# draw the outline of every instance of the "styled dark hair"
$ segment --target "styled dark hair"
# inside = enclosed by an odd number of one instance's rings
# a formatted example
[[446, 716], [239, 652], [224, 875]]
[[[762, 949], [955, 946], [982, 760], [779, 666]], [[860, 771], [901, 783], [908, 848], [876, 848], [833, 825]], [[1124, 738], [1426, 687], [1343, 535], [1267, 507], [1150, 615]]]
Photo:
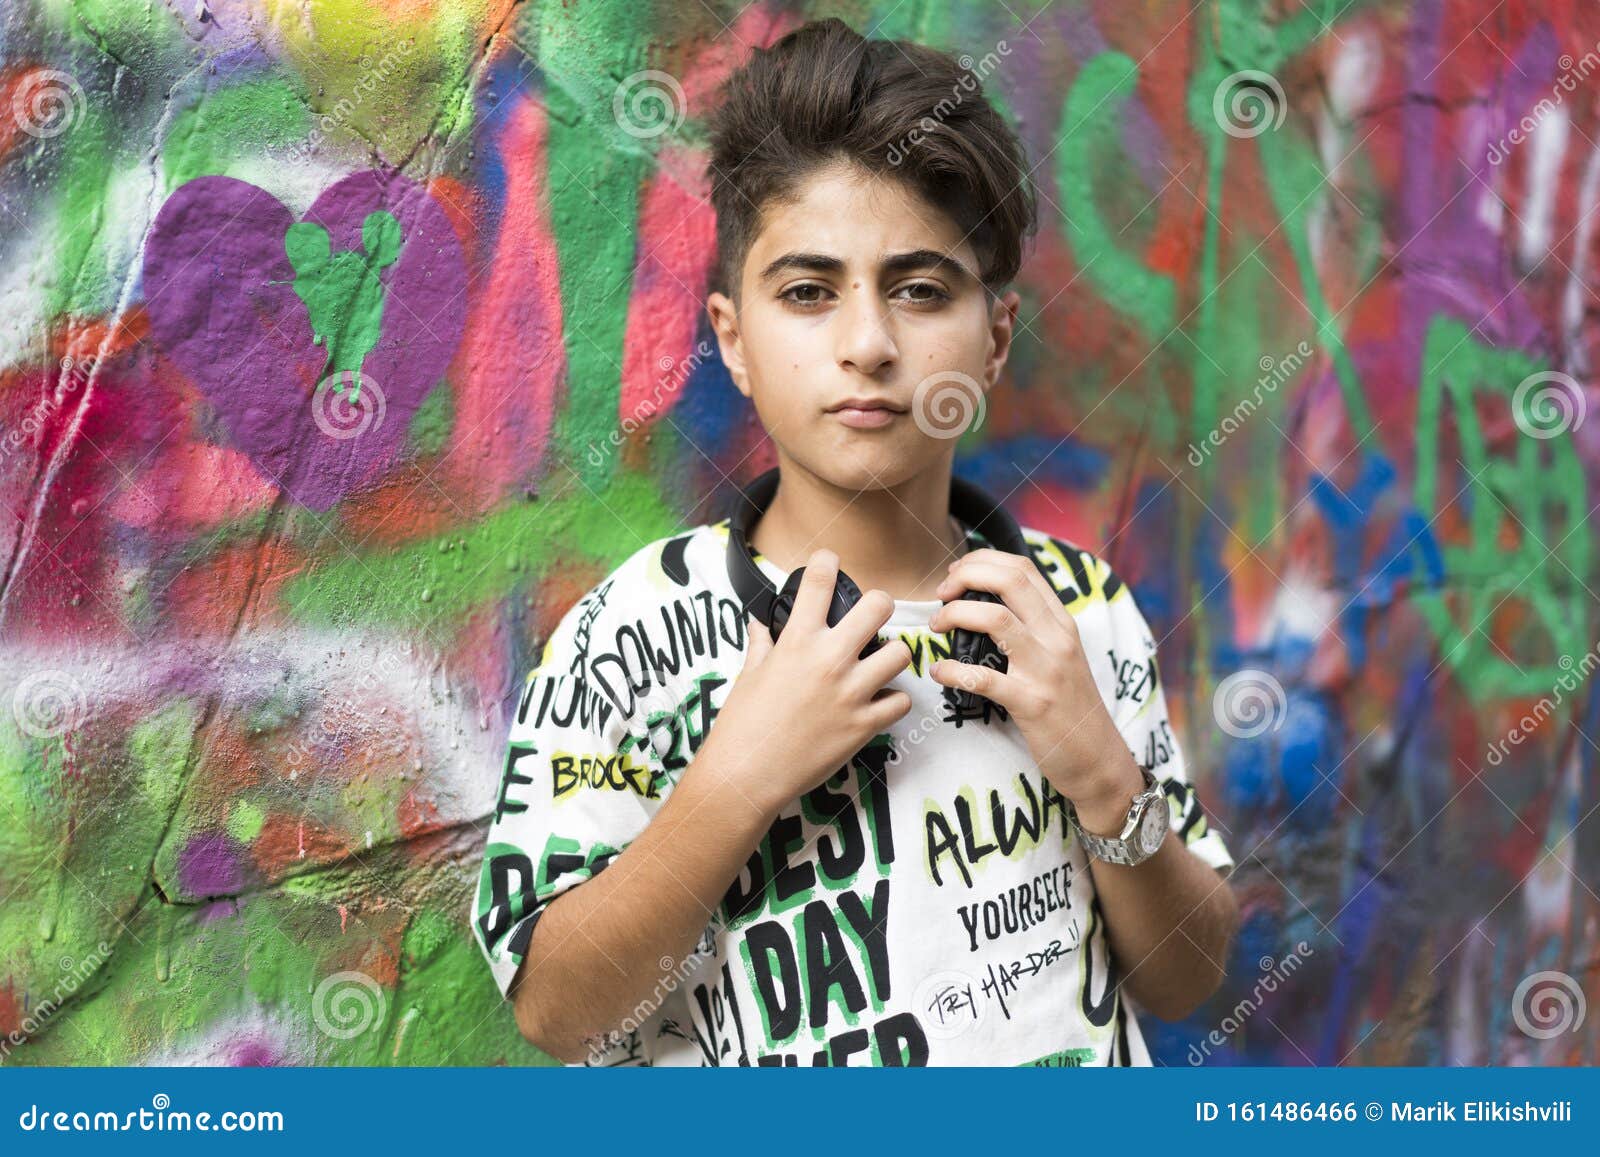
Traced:
[[[1003, 117], [984, 99], [979, 71], [945, 53], [912, 41], [865, 38], [832, 16], [794, 29], [768, 48], [759, 50], [722, 85], [719, 105], [711, 117], [708, 171], [716, 220], [717, 260], [712, 272], [712, 289], [733, 296], [768, 201], [790, 198], [814, 169], [842, 159], [873, 173], [897, 178], [952, 216], [980, 257], [980, 279], [991, 294], [999, 291], [1015, 277], [1022, 263], [1024, 240], [1037, 228], [1036, 208], [1022, 144]], [[992, 52], [979, 64], [994, 63]]]

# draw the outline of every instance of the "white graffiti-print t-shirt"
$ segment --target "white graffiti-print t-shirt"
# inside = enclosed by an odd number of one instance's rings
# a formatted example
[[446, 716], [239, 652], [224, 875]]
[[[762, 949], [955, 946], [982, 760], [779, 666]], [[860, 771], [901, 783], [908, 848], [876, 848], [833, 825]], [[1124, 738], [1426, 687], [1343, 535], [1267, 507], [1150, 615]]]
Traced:
[[[686, 959], [671, 969], [587, 1063], [681, 1065], [1118, 1065], [1151, 1063], [1136, 1017], [1123, 996], [1085, 853], [1072, 831], [1063, 798], [1041, 775], [1018, 728], [998, 705], [963, 718], [927, 667], [949, 653], [949, 636], [927, 630], [937, 601], [899, 601], [881, 636], [906, 639], [914, 661], [888, 685], [911, 693], [912, 709], [821, 784], [785, 808], [750, 855]], [[726, 573], [727, 520], [648, 544], [590, 590], [560, 621], [523, 689], [513, 721], [472, 916], [476, 935], [503, 996], [528, 950], [536, 922], [551, 900], [603, 870], [649, 823], [699, 750], [744, 661], [747, 623]], [[1234, 861], [1199, 804], [1169, 720], [1151, 632], [1127, 588], [1100, 558], [1025, 526], [1024, 536], [1073, 616], [1102, 697], [1136, 759], [1164, 783], [1174, 831], [1207, 865], [1226, 870]], [[786, 572], [758, 556], [767, 577], [781, 587]]]

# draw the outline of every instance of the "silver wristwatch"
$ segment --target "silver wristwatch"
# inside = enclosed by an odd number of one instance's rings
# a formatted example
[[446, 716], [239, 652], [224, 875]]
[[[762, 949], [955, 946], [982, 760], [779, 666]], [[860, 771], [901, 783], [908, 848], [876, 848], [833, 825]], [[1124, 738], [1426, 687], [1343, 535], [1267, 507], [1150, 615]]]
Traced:
[[1141, 768], [1146, 788], [1133, 797], [1125, 823], [1119, 835], [1112, 837], [1099, 836], [1084, 829], [1078, 819], [1075, 808], [1069, 807], [1073, 825], [1088, 854], [1103, 861], [1131, 865], [1138, 865], [1157, 851], [1167, 836], [1170, 824], [1170, 816], [1163, 789], [1150, 770]]

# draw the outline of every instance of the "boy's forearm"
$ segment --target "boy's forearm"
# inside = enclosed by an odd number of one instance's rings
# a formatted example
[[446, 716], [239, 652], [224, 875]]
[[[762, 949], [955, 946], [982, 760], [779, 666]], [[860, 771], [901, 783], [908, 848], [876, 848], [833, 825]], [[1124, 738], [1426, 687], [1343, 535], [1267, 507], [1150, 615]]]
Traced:
[[585, 1040], [619, 1026], [693, 948], [733, 881], [775, 816], [736, 788], [708, 745], [701, 751], [644, 830], [600, 874], [551, 901], [538, 923], [513, 990], [517, 1024], [528, 1039], [569, 1064], [580, 1061], [590, 1049]]
[[1177, 832], [1169, 832], [1158, 852], [1136, 867], [1090, 859], [1098, 899], [1105, 916], [1110, 946], [1127, 993], [1162, 1020], [1178, 1020], [1190, 1014], [1221, 985], [1238, 917], [1236, 901], [1228, 880], [1187, 848]]

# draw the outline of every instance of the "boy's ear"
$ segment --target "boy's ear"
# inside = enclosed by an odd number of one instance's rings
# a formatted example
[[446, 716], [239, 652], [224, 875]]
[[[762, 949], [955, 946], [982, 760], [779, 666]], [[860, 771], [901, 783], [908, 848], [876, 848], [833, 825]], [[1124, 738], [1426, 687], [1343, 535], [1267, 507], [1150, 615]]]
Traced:
[[991, 307], [990, 332], [991, 349], [986, 365], [986, 388], [991, 387], [998, 381], [1008, 357], [1015, 330], [1017, 312], [1020, 306], [1020, 293], [1012, 290], [994, 298]]
[[751, 394], [745, 369], [737, 312], [734, 302], [726, 295], [720, 292], [713, 292], [707, 296], [706, 305], [708, 316], [717, 340], [721, 358], [735, 385], [744, 396], [749, 398]]

